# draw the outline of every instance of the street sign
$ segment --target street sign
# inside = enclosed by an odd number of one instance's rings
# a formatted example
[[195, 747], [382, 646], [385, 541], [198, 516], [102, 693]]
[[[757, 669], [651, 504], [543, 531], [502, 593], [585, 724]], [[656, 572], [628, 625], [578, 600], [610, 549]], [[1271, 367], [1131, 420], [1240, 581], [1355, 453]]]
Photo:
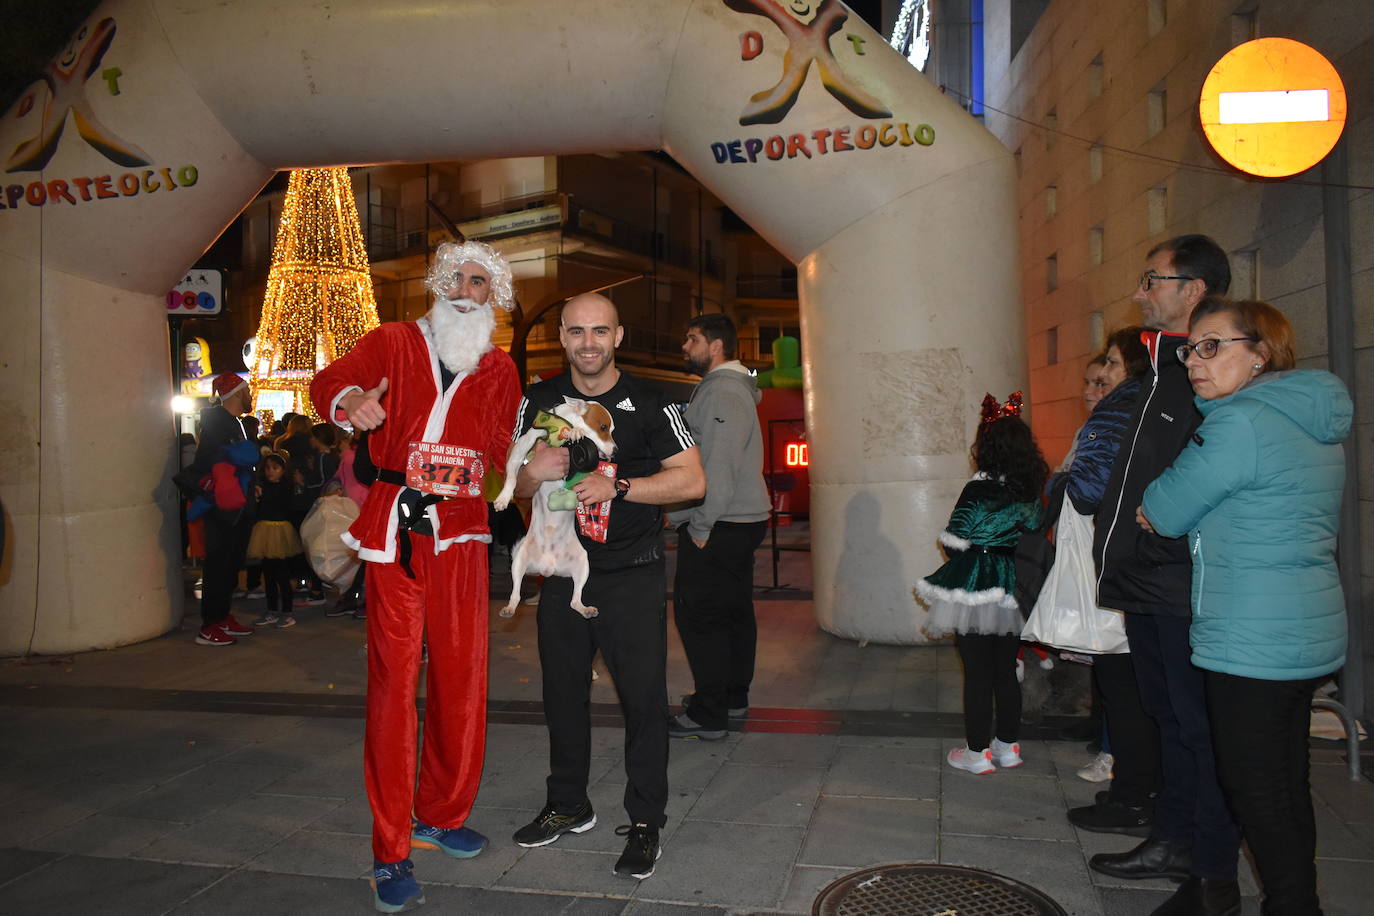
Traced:
[[166, 309], [169, 317], [206, 317], [220, 314], [223, 308], [225, 279], [224, 271], [217, 269], [202, 269], [197, 268], [189, 271], [181, 281], [166, 295]]
[[1199, 104], [1199, 114], [1205, 137], [1221, 157], [1240, 170], [1262, 177], [1288, 177], [1314, 166], [1328, 154], [1340, 137], [1348, 114], [1345, 88], [1334, 66], [1318, 50], [1286, 38], [1260, 38], [1238, 46], [1217, 61], [1203, 84]]

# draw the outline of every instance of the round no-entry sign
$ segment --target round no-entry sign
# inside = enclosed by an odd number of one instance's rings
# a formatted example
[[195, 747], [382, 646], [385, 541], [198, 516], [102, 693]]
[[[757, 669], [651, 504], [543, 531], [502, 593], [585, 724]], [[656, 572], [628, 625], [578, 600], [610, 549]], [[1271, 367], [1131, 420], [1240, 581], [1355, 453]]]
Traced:
[[1261, 38], [1239, 45], [1219, 60], [1204, 82], [1199, 103], [1200, 122], [1210, 144], [1227, 162], [1250, 174], [1266, 177], [1286, 177], [1303, 171], [1320, 162], [1338, 141], [1346, 121], [1347, 103], [1344, 86], [1334, 66], [1319, 51], [1299, 42], [1283, 38]]

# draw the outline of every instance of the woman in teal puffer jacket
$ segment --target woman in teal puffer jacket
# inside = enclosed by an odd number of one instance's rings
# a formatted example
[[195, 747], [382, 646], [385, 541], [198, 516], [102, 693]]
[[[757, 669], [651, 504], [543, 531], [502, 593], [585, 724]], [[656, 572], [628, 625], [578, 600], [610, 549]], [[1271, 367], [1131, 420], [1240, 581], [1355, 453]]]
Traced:
[[1206, 299], [1197, 306], [1190, 319], [1189, 343], [1181, 349], [1204, 421], [1188, 447], [1145, 492], [1138, 518], [1143, 526], [1167, 537], [1189, 536], [1193, 560], [1191, 645], [1193, 663], [1204, 670], [1213, 740], [1221, 783], [1255, 860], [1265, 892], [1264, 916], [1321, 913], [1316, 895], [1315, 832], [1309, 785], [1308, 728], [1312, 690], [1344, 664], [1347, 623], [1335, 554], [1345, 463], [1341, 444], [1350, 431], [1353, 404], [1340, 380], [1320, 370], [1293, 371], [1293, 330], [1281, 313], [1265, 303]]

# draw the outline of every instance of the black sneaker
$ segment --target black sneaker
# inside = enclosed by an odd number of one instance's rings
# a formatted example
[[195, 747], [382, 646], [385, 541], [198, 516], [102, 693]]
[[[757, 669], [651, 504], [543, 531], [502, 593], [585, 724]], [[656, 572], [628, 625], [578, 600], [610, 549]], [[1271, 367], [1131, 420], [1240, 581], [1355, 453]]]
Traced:
[[[749, 707], [747, 701], [737, 704], [732, 702], [727, 711], [729, 718], [746, 718], [749, 712]], [[693, 703], [695, 694], [685, 694], [680, 697], [681, 704], [685, 712]]]
[[553, 843], [561, 836], [567, 833], [583, 833], [593, 828], [596, 823], [596, 817], [589, 802], [585, 802], [571, 811], [561, 811], [550, 805], [545, 807], [534, 821], [516, 831], [513, 838], [517, 845], [527, 848], [537, 847]]
[[725, 729], [712, 729], [698, 723], [686, 713], [669, 718], [669, 736], [675, 738], [694, 738], [704, 740], [719, 740], [725, 738], [729, 732]]
[[642, 824], [617, 826], [615, 832], [617, 836], [627, 836], [626, 845], [614, 868], [614, 872], [617, 876], [644, 880], [653, 874], [656, 862], [661, 854], [658, 829]]

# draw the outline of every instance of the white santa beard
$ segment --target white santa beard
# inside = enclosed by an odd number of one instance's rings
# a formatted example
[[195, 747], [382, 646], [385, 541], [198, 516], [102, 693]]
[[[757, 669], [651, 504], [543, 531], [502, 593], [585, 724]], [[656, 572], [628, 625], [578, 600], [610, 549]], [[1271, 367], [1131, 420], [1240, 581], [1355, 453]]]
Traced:
[[440, 299], [430, 310], [428, 317], [439, 358], [450, 371], [459, 374], [475, 369], [483, 355], [492, 348], [491, 338], [496, 324], [493, 309], [488, 306], [479, 306], [469, 300], [460, 300], [465, 305], [471, 306], [471, 310], [465, 313], [456, 308], [453, 302]]

